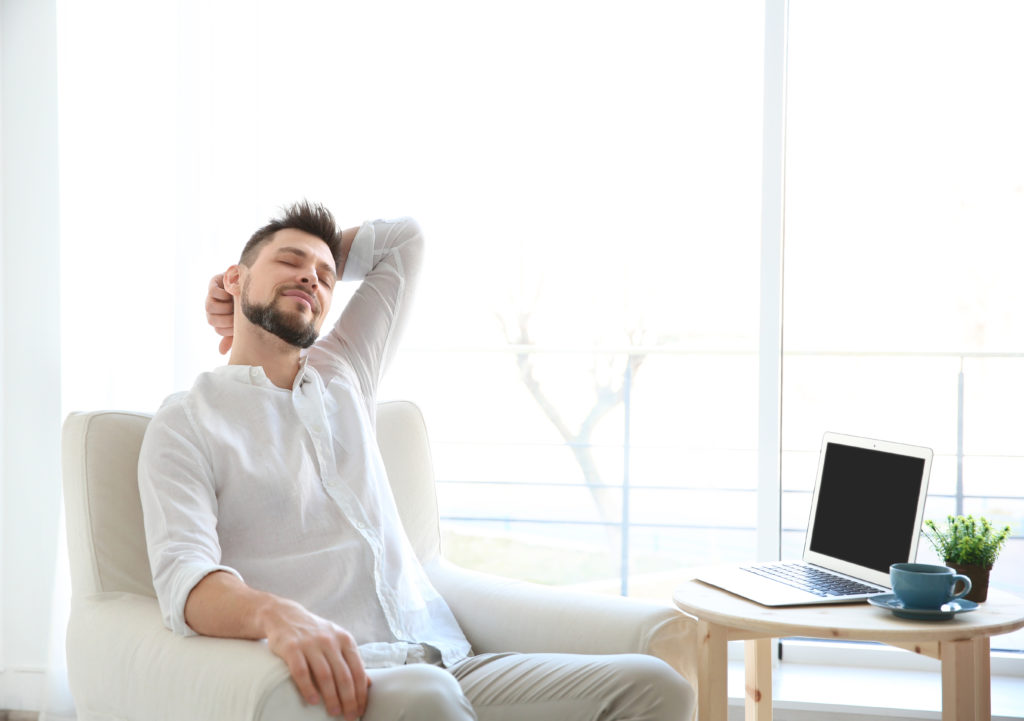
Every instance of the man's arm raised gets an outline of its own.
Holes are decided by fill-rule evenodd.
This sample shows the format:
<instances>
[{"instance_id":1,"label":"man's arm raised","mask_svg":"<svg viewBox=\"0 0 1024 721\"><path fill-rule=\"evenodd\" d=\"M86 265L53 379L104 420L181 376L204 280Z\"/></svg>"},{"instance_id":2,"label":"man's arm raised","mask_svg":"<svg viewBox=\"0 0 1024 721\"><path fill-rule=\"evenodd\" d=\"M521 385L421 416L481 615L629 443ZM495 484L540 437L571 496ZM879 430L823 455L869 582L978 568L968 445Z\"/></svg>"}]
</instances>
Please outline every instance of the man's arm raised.
<instances>
[{"instance_id":1,"label":"man's arm raised","mask_svg":"<svg viewBox=\"0 0 1024 721\"><path fill-rule=\"evenodd\" d=\"M302 696L311 704L317 704L322 699L329 714L335 716L342 714L350 721L364 715L370 683L353 637L341 627L311 613L295 602L250 588L237 577L224 571L216 571L207 575L192 589L185 606L185 617L189 627L197 633L210 636L267 640L269 649L284 660Z\"/></svg>"}]
</instances>

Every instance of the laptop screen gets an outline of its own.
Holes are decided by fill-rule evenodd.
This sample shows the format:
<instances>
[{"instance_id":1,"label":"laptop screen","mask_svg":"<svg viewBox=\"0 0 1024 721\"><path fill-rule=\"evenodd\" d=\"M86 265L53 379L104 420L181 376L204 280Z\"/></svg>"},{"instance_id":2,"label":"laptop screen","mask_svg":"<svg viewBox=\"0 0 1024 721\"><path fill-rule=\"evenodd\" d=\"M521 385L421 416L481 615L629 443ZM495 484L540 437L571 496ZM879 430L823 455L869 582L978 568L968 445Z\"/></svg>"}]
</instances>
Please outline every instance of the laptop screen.
<instances>
[{"instance_id":1,"label":"laptop screen","mask_svg":"<svg viewBox=\"0 0 1024 721\"><path fill-rule=\"evenodd\" d=\"M919 515L927 486L925 458L828 441L825 445L817 500L808 548L815 552L887 574L892 563L912 561L920 528Z\"/></svg>"}]
</instances>

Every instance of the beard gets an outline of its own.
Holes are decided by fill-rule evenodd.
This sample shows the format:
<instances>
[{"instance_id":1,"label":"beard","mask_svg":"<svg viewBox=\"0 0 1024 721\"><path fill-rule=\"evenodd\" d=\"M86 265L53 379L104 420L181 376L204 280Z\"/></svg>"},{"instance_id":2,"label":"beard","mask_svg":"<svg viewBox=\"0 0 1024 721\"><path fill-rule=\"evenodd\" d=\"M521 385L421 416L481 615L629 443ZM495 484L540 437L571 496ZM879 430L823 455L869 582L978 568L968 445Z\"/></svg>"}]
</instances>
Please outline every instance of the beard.
<instances>
[{"instance_id":1,"label":"beard","mask_svg":"<svg viewBox=\"0 0 1024 721\"><path fill-rule=\"evenodd\" d=\"M306 322L300 318L283 312L275 305L276 300L266 304L253 303L249 300L248 281L242 288L241 308L244 315L252 323L271 333L290 345L303 349L310 347L318 339L319 331L312 321Z\"/></svg>"}]
</instances>

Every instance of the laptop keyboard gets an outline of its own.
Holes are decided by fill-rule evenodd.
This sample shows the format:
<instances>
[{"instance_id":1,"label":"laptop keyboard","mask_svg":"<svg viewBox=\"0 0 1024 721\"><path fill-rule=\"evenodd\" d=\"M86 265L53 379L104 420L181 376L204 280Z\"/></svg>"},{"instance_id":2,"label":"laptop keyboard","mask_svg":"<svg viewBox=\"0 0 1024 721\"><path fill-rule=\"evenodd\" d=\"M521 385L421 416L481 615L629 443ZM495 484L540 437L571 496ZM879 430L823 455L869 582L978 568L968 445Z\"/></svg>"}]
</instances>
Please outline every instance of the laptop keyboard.
<instances>
[{"instance_id":1,"label":"laptop keyboard","mask_svg":"<svg viewBox=\"0 0 1024 721\"><path fill-rule=\"evenodd\" d=\"M884 589L839 576L830 572L800 563L781 563L779 564L749 566L742 569L750 572L808 592L824 598L829 597L837 597L884 592Z\"/></svg>"}]
</instances>

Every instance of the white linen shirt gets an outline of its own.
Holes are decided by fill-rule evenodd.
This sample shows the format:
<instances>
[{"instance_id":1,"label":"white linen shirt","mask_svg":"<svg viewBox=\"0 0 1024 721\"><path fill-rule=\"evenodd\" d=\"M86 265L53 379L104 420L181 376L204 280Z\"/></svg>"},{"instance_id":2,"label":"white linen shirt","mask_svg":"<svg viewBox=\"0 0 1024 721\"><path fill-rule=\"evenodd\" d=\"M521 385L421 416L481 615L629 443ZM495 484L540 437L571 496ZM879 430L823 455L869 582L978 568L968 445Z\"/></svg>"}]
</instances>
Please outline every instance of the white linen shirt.
<instances>
[{"instance_id":1,"label":"white linen shirt","mask_svg":"<svg viewBox=\"0 0 1024 721\"><path fill-rule=\"evenodd\" d=\"M183 614L189 593L201 579L217 569L233 573L251 587L291 599L352 633L368 668L404 664L411 645L425 643L438 649L446 666L469 655L470 647L447 605L431 585L404 532L375 438L376 385L391 353L422 256L422 235L414 220L365 222L356 234L344 270L343 281L365 277L332 330L315 343L303 361L291 390L275 387L261 367L228 365L200 375L190 391L170 397L149 423L140 455L139 481L153 580L166 625L180 634L193 635Z\"/></svg>"}]
</instances>

